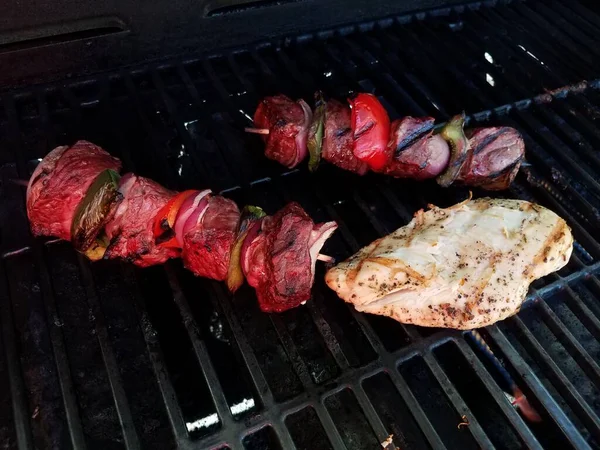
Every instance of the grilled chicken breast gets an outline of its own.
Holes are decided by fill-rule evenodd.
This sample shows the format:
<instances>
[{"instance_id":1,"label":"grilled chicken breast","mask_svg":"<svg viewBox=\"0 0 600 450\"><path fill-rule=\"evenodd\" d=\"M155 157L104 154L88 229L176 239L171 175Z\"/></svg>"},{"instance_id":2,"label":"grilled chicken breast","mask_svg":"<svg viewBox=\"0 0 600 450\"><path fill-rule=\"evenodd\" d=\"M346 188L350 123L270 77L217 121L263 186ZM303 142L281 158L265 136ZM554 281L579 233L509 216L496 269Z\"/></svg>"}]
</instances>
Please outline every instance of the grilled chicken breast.
<instances>
[{"instance_id":1,"label":"grilled chicken breast","mask_svg":"<svg viewBox=\"0 0 600 450\"><path fill-rule=\"evenodd\" d=\"M469 200L445 209L432 206L429 211L420 210L409 224L374 242L327 272L326 283L344 300L354 304L358 311L388 316L401 322L424 326L470 329L486 326L510 316L518 312L531 282L565 266L572 252L573 240L571 232L564 220L548 209L526 201L482 198L475 200Z\"/></svg>"}]
</instances>

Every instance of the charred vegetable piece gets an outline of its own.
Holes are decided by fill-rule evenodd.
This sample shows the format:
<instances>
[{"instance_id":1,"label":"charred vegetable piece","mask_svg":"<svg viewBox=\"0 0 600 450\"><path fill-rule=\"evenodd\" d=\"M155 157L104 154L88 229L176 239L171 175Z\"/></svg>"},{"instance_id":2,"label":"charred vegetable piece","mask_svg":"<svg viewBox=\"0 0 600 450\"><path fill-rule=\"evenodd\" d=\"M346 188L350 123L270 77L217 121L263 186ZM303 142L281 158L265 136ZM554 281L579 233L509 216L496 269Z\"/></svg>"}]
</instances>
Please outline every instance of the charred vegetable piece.
<instances>
[{"instance_id":1,"label":"charred vegetable piece","mask_svg":"<svg viewBox=\"0 0 600 450\"><path fill-rule=\"evenodd\" d=\"M323 142L325 119L326 103L321 92L317 92L315 95L315 108L311 125L309 130L308 143L307 143L310 156L308 166L309 170L313 172L317 169L320 162Z\"/></svg>"},{"instance_id":2,"label":"charred vegetable piece","mask_svg":"<svg viewBox=\"0 0 600 450\"><path fill-rule=\"evenodd\" d=\"M390 131L390 121L387 113L384 107L374 95L361 93L349 101L352 109L351 118L351 124L353 136L353 154L360 160L368 165L372 170L377 171L383 170L391 158L391 154L388 150L388 143Z\"/></svg>"},{"instance_id":3,"label":"charred vegetable piece","mask_svg":"<svg viewBox=\"0 0 600 450\"><path fill-rule=\"evenodd\" d=\"M158 212L154 220L153 227L153 235L155 239L162 247L172 247L178 245L173 230L178 213L185 200L199 192L196 190L187 190L178 194L174 197L162 208Z\"/></svg>"},{"instance_id":4,"label":"charred vegetable piece","mask_svg":"<svg viewBox=\"0 0 600 450\"><path fill-rule=\"evenodd\" d=\"M437 179L438 184L443 187L448 187L456 180L464 166L469 160L469 147L467 139L464 132L465 113L453 117L442 129L440 134L449 144L451 151L450 160L447 168Z\"/></svg>"},{"instance_id":5,"label":"charred vegetable piece","mask_svg":"<svg viewBox=\"0 0 600 450\"><path fill-rule=\"evenodd\" d=\"M241 263L241 251L249 230L254 223L267 215L260 207L252 206L245 206L241 212L239 224L237 232L237 236L231 250L230 258L226 282L231 293L235 292L244 283L244 275Z\"/></svg>"},{"instance_id":6,"label":"charred vegetable piece","mask_svg":"<svg viewBox=\"0 0 600 450\"><path fill-rule=\"evenodd\" d=\"M87 190L86 194L77 207L71 227L72 242L76 250L84 253L91 247L110 217L110 213L114 204L120 197L118 190L120 176L117 172L111 169L106 169L101 172Z\"/></svg>"},{"instance_id":7,"label":"charred vegetable piece","mask_svg":"<svg viewBox=\"0 0 600 450\"><path fill-rule=\"evenodd\" d=\"M110 244L110 242L106 235L102 232L92 243L92 245L84 252L83 252L86 257L92 261L97 261L102 259L107 249Z\"/></svg>"}]
</instances>

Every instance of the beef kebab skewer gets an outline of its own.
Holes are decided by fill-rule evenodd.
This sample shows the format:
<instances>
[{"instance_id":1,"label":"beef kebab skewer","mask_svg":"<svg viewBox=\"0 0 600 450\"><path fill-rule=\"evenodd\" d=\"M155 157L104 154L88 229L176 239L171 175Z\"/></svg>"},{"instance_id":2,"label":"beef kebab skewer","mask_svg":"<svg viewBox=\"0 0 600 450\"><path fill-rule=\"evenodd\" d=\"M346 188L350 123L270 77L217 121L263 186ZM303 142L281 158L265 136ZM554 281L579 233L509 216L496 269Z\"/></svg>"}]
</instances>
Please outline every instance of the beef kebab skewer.
<instances>
[{"instance_id":1,"label":"beef kebab skewer","mask_svg":"<svg viewBox=\"0 0 600 450\"><path fill-rule=\"evenodd\" d=\"M519 132L512 127L490 127L464 130L465 114L455 116L440 130L435 130L433 117L406 117L391 122L385 109L376 97L362 92L349 100L349 106L334 100L325 100L320 91L315 96L314 112L302 99L296 102L283 95L267 97L260 102L254 116L254 128L245 128L246 132L259 134L265 143L265 156L289 168L294 168L310 154L309 169L314 172L322 159L342 169L361 175L371 171L395 177L422 180L435 178L440 186L447 187L455 183L492 190L506 189L512 183L524 158L524 142Z\"/></svg>"},{"instance_id":2,"label":"beef kebab skewer","mask_svg":"<svg viewBox=\"0 0 600 450\"><path fill-rule=\"evenodd\" d=\"M73 145L55 148L37 166L27 186L27 211L33 236L52 236L72 242L75 248L91 260L120 258L141 267L161 264L172 258L181 257L185 267L196 275L226 282L230 291L235 292L246 280L256 291L260 308L266 312L281 312L304 303L310 298L317 260L332 262L332 258L318 252L337 227L335 222L315 224L298 203L290 203L270 217L258 206L246 206L240 211L232 200L213 194L210 190L174 192L149 179L130 173L120 176L121 162L96 145L81 140Z\"/></svg>"}]
</instances>

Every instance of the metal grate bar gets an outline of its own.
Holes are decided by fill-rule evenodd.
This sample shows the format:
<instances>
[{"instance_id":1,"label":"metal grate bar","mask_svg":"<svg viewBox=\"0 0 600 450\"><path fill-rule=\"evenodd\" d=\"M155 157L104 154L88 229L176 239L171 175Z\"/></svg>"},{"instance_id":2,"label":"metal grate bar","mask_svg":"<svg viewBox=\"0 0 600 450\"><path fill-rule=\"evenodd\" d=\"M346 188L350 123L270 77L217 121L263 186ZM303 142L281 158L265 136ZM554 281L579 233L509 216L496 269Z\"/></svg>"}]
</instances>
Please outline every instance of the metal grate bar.
<instances>
[{"instance_id":1,"label":"metal grate bar","mask_svg":"<svg viewBox=\"0 0 600 450\"><path fill-rule=\"evenodd\" d=\"M367 395L363 387L360 383L353 384L352 391L356 398L361 409L375 434L380 442L384 442L390 435L390 433L386 428L382 420L375 410L375 409L371 401ZM394 444L389 450L395 449L397 448Z\"/></svg>"},{"instance_id":2,"label":"metal grate bar","mask_svg":"<svg viewBox=\"0 0 600 450\"><path fill-rule=\"evenodd\" d=\"M164 358L157 339L157 333L152 325L142 299L137 277L135 276L131 267L123 267L124 273L126 278L135 280L134 286L135 292L134 305L140 329L143 335L157 383L159 387L174 436L180 446L187 448L185 444L188 440L188 435L180 406L177 401L177 396L164 363ZM133 160L126 146L122 145L123 150L122 155L124 161L129 163L131 168L134 168ZM108 117L112 117L108 94L101 103L109 113ZM110 91L107 79L101 78L104 91L107 95ZM122 136L118 134L119 142L124 142ZM82 271L86 264L81 264ZM119 130L119 127L114 127L115 130Z\"/></svg>"},{"instance_id":3,"label":"metal grate bar","mask_svg":"<svg viewBox=\"0 0 600 450\"><path fill-rule=\"evenodd\" d=\"M2 335L10 383L10 388L17 443L20 450L30 450L34 448L33 441L28 412L26 390L21 371L16 343L15 331L12 318L11 304L9 294L5 282L7 280L4 259L0 263L0 296L2 299L0 302L0 310L2 329Z\"/></svg>"},{"instance_id":4,"label":"metal grate bar","mask_svg":"<svg viewBox=\"0 0 600 450\"><path fill-rule=\"evenodd\" d=\"M168 417L171 424L172 430L178 445L184 449L188 448L186 444L188 441L188 435L181 409L177 401L177 396L164 363L164 357L157 338L157 332L150 320L143 302L142 296L138 285L139 281L135 275L132 267L123 267L124 276L130 279L135 279L134 289L135 289L134 305L138 320L139 325L145 341L156 378L157 383L160 389L163 400Z\"/></svg>"},{"instance_id":5,"label":"metal grate bar","mask_svg":"<svg viewBox=\"0 0 600 450\"><path fill-rule=\"evenodd\" d=\"M98 300L98 296L95 288L91 271L89 267L89 263L82 255L78 254L78 260L89 306L93 313L96 333L101 349L115 404L122 428L124 441L127 449L140 449L140 443L138 438L130 409L123 385L115 355L111 346L103 312L101 310Z\"/></svg>"},{"instance_id":6,"label":"metal grate bar","mask_svg":"<svg viewBox=\"0 0 600 450\"><path fill-rule=\"evenodd\" d=\"M192 141L180 118L175 105L168 95L162 79L156 70L153 70L151 76L152 76L152 80L159 93L163 103L167 109L170 118L172 119L178 134L181 138L183 143L184 151L189 154L195 152L195 146ZM211 177L208 176L209 171L204 164L195 164L196 169L200 172L202 179L211 180ZM192 161L197 162L196 157Z\"/></svg>"},{"instance_id":7,"label":"metal grate bar","mask_svg":"<svg viewBox=\"0 0 600 450\"><path fill-rule=\"evenodd\" d=\"M579 2L573 2L569 4L569 8L573 10L573 17L576 18L577 23L587 23L593 26L592 30L600 27L600 18L596 12L589 9L583 3ZM563 5L560 1L553 1L551 5L554 7Z\"/></svg>"},{"instance_id":8,"label":"metal grate bar","mask_svg":"<svg viewBox=\"0 0 600 450\"><path fill-rule=\"evenodd\" d=\"M270 315L270 320L277 334L277 335L285 350L293 367L294 371L303 385L305 391L310 391L312 386L312 380L305 362L300 355L295 343L287 329L286 325L281 317L277 315Z\"/></svg>"},{"instance_id":9,"label":"metal grate bar","mask_svg":"<svg viewBox=\"0 0 600 450\"><path fill-rule=\"evenodd\" d=\"M178 308L188 335L193 347L203 375L205 379L218 415L223 427L230 427L233 423L233 417L226 398L211 360L205 345L199 334L199 326L194 318L189 306L189 302L182 291L180 284L175 274L171 263L167 263L165 268L170 286L174 297L174 301Z\"/></svg>"},{"instance_id":10,"label":"metal grate bar","mask_svg":"<svg viewBox=\"0 0 600 450\"><path fill-rule=\"evenodd\" d=\"M442 441L424 412L396 369L395 364L389 361L387 365L391 379L400 394L413 413L416 421L423 430L427 438L434 448L444 448ZM358 244L339 216L331 206L322 198L321 189L317 189L313 191L317 197L324 206L329 216L338 223L338 230L342 235L347 244L354 251L358 250ZM386 353L385 349L374 331L364 316L360 314L353 308L349 307L354 318L361 326L364 333L375 350L381 357L385 357Z\"/></svg>"},{"instance_id":11,"label":"metal grate bar","mask_svg":"<svg viewBox=\"0 0 600 450\"><path fill-rule=\"evenodd\" d=\"M567 299L570 307L583 324L584 324L590 333L594 335L600 341L600 321L588 307L583 302L575 292L568 286L565 289L567 295ZM596 285L600 285L595 277L591 279Z\"/></svg>"},{"instance_id":12,"label":"metal grate bar","mask_svg":"<svg viewBox=\"0 0 600 450\"><path fill-rule=\"evenodd\" d=\"M486 449L493 449L495 447L481 426L478 422L476 417L471 411L462 398L459 392L455 389L453 384L443 370L431 353L426 353L423 358L427 366L431 371L439 384L457 412L462 417L466 417L469 424L468 429L480 446Z\"/></svg>"},{"instance_id":13,"label":"metal grate bar","mask_svg":"<svg viewBox=\"0 0 600 450\"><path fill-rule=\"evenodd\" d=\"M552 27L552 29L562 36L560 42L572 42L572 49L576 49L577 53L582 55L587 54L587 62L592 61L600 55L598 48L591 39L583 35L579 28L574 26L561 15L557 15L552 9L550 9L541 2L535 2L530 5L524 4L517 5L517 9L521 9L527 11L529 19L538 18L543 28ZM592 63L591 69L595 68Z\"/></svg>"},{"instance_id":14,"label":"metal grate bar","mask_svg":"<svg viewBox=\"0 0 600 450\"><path fill-rule=\"evenodd\" d=\"M78 254L77 258L90 310L93 311L96 334L99 343L115 405L119 418L125 444L127 449L140 449L141 445L138 438L130 407L119 371L119 367L113 350L110 341L104 315L100 306L96 289L89 263L82 255ZM71 90L64 88L62 92L70 106L69 112L72 119L81 127L82 110L78 101Z\"/></svg>"},{"instance_id":15,"label":"metal grate bar","mask_svg":"<svg viewBox=\"0 0 600 450\"><path fill-rule=\"evenodd\" d=\"M223 311L240 351L240 353L248 369L257 393L263 405L271 405L275 404L273 394L267 382L252 348L245 336L243 329L236 316L230 299L220 286L214 286L215 297L210 296L214 303L218 302L220 307Z\"/></svg>"},{"instance_id":16,"label":"metal grate bar","mask_svg":"<svg viewBox=\"0 0 600 450\"><path fill-rule=\"evenodd\" d=\"M284 323L279 316L271 316L272 321L284 346L289 353L292 361L299 361L300 365L294 364L295 370L302 382L307 392L313 392L312 381L308 376L306 367L302 362L295 349L295 345L288 333ZM381 420L374 410L373 406L362 388L361 384L354 381L351 385L352 390L356 396L358 402L374 432L382 443L387 438L389 434ZM278 191L282 192L283 196L287 202L290 200L290 195L285 186L281 185L277 180L272 180ZM313 313L318 315L317 317L319 322L324 322L323 318L314 307L312 309ZM326 342L334 339L332 334L330 340L323 336ZM339 347L339 342L334 344Z\"/></svg>"},{"instance_id":17,"label":"metal grate bar","mask_svg":"<svg viewBox=\"0 0 600 450\"><path fill-rule=\"evenodd\" d=\"M51 341L56 363L59 381L64 403L66 418L69 426L69 430L73 447L76 450L86 448L85 439L80 417L74 385L72 379L63 337L60 327L56 324L60 319L56 306L51 282L46 263L43 258L42 249L39 245L34 245L34 253L39 271L40 279L47 316Z\"/></svg>"},{"instance_id":18,"label":"metal grate bar","mask_svg":"<svg viewBox=\"0 0 600 450\"><path fill-rule=\"evenodd\" d=\"M213 284L215 294L214 302L219 302L235 338L241 354L245 362L262 404L266 408L266 412L262 418L272 425L284 449L294 449L295 447L282 419L278 413L279 409L258 362L252 348L246 339L243 330L236 317L232 307L230 298L225 293L222 286ZM259 424L252 430L247 430L241 437L248 435L265 425ZM235 423L241 430L245 430L244 424Z\"/></svg>"},{"instance_id":19,"label":"metal grate bar","mask_svg":"<svg viewBox=\"0 0 600 450\"><path fill-rule=\"evenodd\" d=\"M600 419L573 385L544 349L537 339L525 325L520 318L517 316L511 319L511 322L515 323L519 333L526 338L526 342L522 342L533 354L538 363L546 369L545 373L581 420L596 437L600 436Z\"/></svg>"},{"instance_id":20,"label":"metal grate bar","mask_svg":"<svg viewBox=\"0 0 600 450\"><path fill-rule=\"evenodd\" d=\"M540 298L537 303L538 307L541 311L546 323L562 344L569 352L595 384L600 388L600 367L597 363L585 349L576 339L569 330L544 300Z\"/></svg>"},{"instance_id":21,"label":"metal grate bar","mask_svg":"<svg viewBox=\"0 0 600 450\"><path fill-rule=\"evenodd\" d=\"M455 343L475 372L482 381L490 395L492 396L506 417L520 437L528 449L542 449L541 445L520 415L514 409L495 381L469 346L464 339L455 339Z\"/></svg>"},{"instance_id":22,"label":"metal grate bar","mask_svg":"<svg viewBox=\"0 0 600 450\"><path fill-rule=\"evenodd\" d=\"M561 72L567 74L574 79L580 79L582 74L589 73L590 68L585 59L580 56L579 52L574 53L569 49L570 45L561 40L556 39L556 47L564 47L560 51L552 46L550 46L536 35L536 33L532 33L527 30L527 26L537 25L539 30L545 30L544 25L537 19L524 21L523 18L527 16L527 11L513 11L510 7L501 11L494 11L482 10L481 13L494 20L502 16L506 21L509 28L515 24L526 40L525 42L529 42L533 41L536 47L536 53L542 51L536 55L522 45L518 48L520 48L522 56L527 58L536 60L536 65L541 65L550 72L553 72L552 65L555 69L560 67ZM569 65L560 64L561 58L563 54L562 60L569 60ZM551 65L549 68L547 64Z\"/></svg>"},{"instance_id":23,"label":"metal grate bar","mask_svg":"<svg viewBox=\"0 0 600 450\"><path fill-rule=\"evenodd\" d=\"M522 376L524 381L556 423L557 425L575 448L582 449L592 449L550 394L532 370L520 356L504 335L495 324L486 328L489 334L510 362L510 363Z\"/></svg>"},{"instance_id":24,"label":"metal grate bar","mask_svg":"<svg viewBox=\"0 0 600 450\"><path fill-rule=\"evenodd\" d=\"M592 25L594 15L591 11L587 11L584 15L580 11L578 16L574 11L578 10L582 6L577 2L575 2L567 8L562 2L553 1L548 4L551 5L550 12L556 11L564 21L566 19L570 24L570 25L583 32L587 35L584 39L588 44L588 48L597 39L596 37L600 27ZM533 4L533 8L541 6L538 4ZM594 52L594 47L590 49Z\"/></svg>"},{"instance_id":25,"label":"metal grate bar","mask_svg":"<svg viewBox=\"0 0 600 450\"><path fill-rule=\"evenodd\" d=\"M574 127L566 120L562 116L564 113L560 115L549 109L537 107L535 110L535 114L540 116L540 120L543 120L544 125L551 129L553 133L569 145L578 161L582 158L595 170L600 170L600 158L594 151L590 140ZM553 101L554 110L564 110L565 100ZM583 121L579 123L585 126L587 121ZM578 95L574 97L578 100L581 96ZM531 117L534 114L530 113Z\"/></svg>"},{"instance_id":26,"label":"metal grate bar","mask_svg":"<svg viewBox=\"0 0 600 450\"><path fill-rule=\"evenodd\" d=\"M346 447L341 436L334 423L331 416L324 403L325 399L324 397L322 400L317 403L319 407L315 409L317 415L324 429L328 439L334 449L335 450L346 450Z\"/></svg>"},{"instance_id":27,"label":"metal grate bar","mask_svg":"<svg viewBox=\"0 0 600 450\"><path fill-rule=\"evenodd\" d=\"M555 167L567 168L571 173L575 173L591 187L596 191L600 193L600 184L592 175L595 171L589 167L587 162L583 160L575 154L572 155L564 151L560 151L564 144L558 140L552 132L547 131L546 127L530 113L526 111L517 111L516 115L520 122L525 123L531 133L535 133L536 138L546 144L543 149L537 146L537 140L533 142L536 147L536 152L531 152L538 160L536 166L542 165L548 168ZM552 158L547 157L546 149L552 154ZM561 164L556 164L555 157L559 160ZM540 131L546 129L545 133Z\"/></svg>"},{"instance_id":28,"label":"metal grate bar","mask_svg":"<svg viewBox=\"0 0 600 450\"><path fill-rule=\"evenodd\" d=\"M127 73L122 73L121 77L127 89L129 96L133 101L139 119L148 137L149 145L152 150L151 152L146 152L145 156L149 157L152 161L152 167L164 176L168 185L173 186L177 186L177 180L172 171L168 170L170 165L162 150L158 147L158 143L161 142L155 131L144 110L143 102L138 91L135 86L131 76Z\"/></svg>"},{"instance_id":29,"label":"metal grate bar","mask_svg":"<svg viewBox=\"0 0 600 450\"><path fill-rule=\"evenodd\" d=\"M339 342L337 340L330 326L316 306L313 302L308 302L306 307L310 314L312 319L320 333L328 349L334 358L337 364L340 368L343 371L347 370L350 366L348 359L344 353ZM323 301L322 296L320 292L313 293L313 297L318 296Z\"/></svg>"},{"instance_id":30,"label":"metal grate bar","mask_svg":"<svg viewBox=\"0 0 600 450\"><path fill-rule=\"evenodd\" d=\"M525 71L529 70L528 78L533 81L531 77L539 76L541 84L539 84L540 90L545 87L543 83L547 79L559 86L568 85L567 81L561 73L554 72L546 63L541 64L533 58L527 53L527 49L516 46L514 42L507 35L508 31L501 33L495 30L499 24L509 28L515 19L511 18L504 18L508 11L487 11L487 9L478 11L473 13L478 20L472 21L477 33L488 36L490 42L494 43L494 52L500 51L508 61L509 60L516 57L520 64L524 67ZM534 32L530 35L525 32L522 28L517 27L517 33L523 39L532 40L546 51L548 50L543 43L537 41ZM548 53L544 53L542 56L544 60L548 60ZM551 56L550 61L555 60Z\"/></svg>"}]
</instances>

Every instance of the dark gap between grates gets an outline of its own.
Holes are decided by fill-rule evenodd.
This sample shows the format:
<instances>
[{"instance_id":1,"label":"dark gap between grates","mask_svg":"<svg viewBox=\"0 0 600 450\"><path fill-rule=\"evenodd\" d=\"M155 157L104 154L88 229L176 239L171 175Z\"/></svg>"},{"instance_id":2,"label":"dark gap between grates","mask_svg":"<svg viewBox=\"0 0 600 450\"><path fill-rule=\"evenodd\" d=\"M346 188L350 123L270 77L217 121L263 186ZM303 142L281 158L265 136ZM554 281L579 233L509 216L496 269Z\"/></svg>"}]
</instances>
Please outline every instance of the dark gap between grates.
<instances>
[{"instance_id":1,"label":"dark gap between grates","mask_svg":"<svg viewBox=\"0 0 600 450\"><path fill-rule=\"evenodd\" d=\"M600 397L598 394L598 388L589 378L560 341L542 321L540 317L533 308L520 313L519 317L550 358L555 362L558 369L572 384L574 388L581 397L591 408L591 415L593 418L595 412L595 421L598 421L597 415L600 410ZM528 351L536 360L542 369L545 370L549 377L552 372L547 369L541 358L537 358L533 355L537 354L527 345L528 341L522 338L523 335L518 328L514 332L517 337L521 337L520 341L526 347Z\"/></svg>"},{"instance_id":2,"label":"dark gap between grates","mask_svg":"<svg viewBox=\"0 0 600 450\"><path fill-rule=\"evenodd\" d=\"M555 378L549 370L546 370L543 359L537 359L527 350L531 348L530 340L521 332L515 332L517 324L502 324L498 328L516 350L521 358L525 361L535 375L540 381L555 402L559 405L571 422L581 430L584 439L589 443L591 437L582 420L581 415L583 412L580 407L569 401L563 396L566 391L564 384L560 378ZM536 402L536 397L528 388L527 383L523 381L522 375L513 371L511 366L505 362L505 365L519 386L525 393L530 401L541 415L544 421L543 424L551 420L544 412L544 408ZM545 429L545 431L554 434L552 431ZM498 354L502 359L502 353L498 352ZM495 342L487 340L488 344ZM511 319L512 323L517 319Z\"/></svg>"},{"instance_id":3,"label":"dark gap between grates","mask_svg":"<svg viewBox=\"0 0 600 450\"><path fill-rule=\"evenodd\" d=\"M600 321L600 304L598 303L596 295L600 294L600 283L597 277L594 277L589 280L585 280L580 283L573 286L573 290L577 293L577 299L581 302L578 306L578 315L582 321L588 317L596 321ZM593 332L598 340L600 337L596 326L596 330L592 327Z\"/></svg>"},{"instance_id":4,"label":"dark gap between grates","mask_svg":"<svg viewBox=\"0 0 600 450\"><path fill-rule=\"evenodd\" d=\"M420 405L426 413L445 444L451 448L478 448L468 428L460 430L456 427L461 421L461 417L454 409L428 367L420 357L414 357L400 364L398 368L403 378L417 399Z\"/></svg>"},{"instance_id":5,"label":"dark gap between grates","mask_svg":"<svg viewBox=\"0 0 600 450\"><path fill-rule=\"evenodd\" d=\"M291 435L297 450L311 450L315 449L324 450L334 449L329 441L317 414L312 407L307 407L295 413L288 415L284 421Z\"/></svg>"},{"instance_id":6,"label":"dark gap between grates","mask_svg":"<svg viewBox=\"0 0 600 450\"><path fill-rule=\"evenodd\" d=\"M21 353L20 364L27 394L27 417L31 426L33 442L40 448L71 448L61 394L56 388L59 384L57 370L53 360L46 316L36 264L31 253L28 252L5 260L7 281L9 285L10 299L17 343L17 347Z\"/></svg>"},{"instance_id":7,"label":"dark gap between grates","mask_svg":"<svg viewBox=\"0 0 600 450\"><path fill-rule=\"evenodd\" d=\"M133 419L143 448L167 449L175 446L164 405L156 394L158 388L150 359L147 354L143 334L138 322L133 302L135 295L132 281L123 276L120 265L114 265L108 262L103 262L92 265L92 270L101 308L108 324L108 334L119 366L119 370L130 405Z\"/></svg>"},{"instance_id":8,"label":"dark gap between grates","mask_svg":"<svg viewBox=\"0 0 600 450\"><path fill-rule=\"evenodd\" d=\"M368 396L372 401L377 412L384 422L388 430L394 434L394 441L398 444L401 449L422 449L431 448L422 431L418 426L410 410L390 380L389 375L383 373L379 373L363 381L363 386Z\"/></svg>"},{"instance_id":9,"label":"dark gap between grates","mask_svg":"<svg viewBox=\"0 0 600 450\"><path fill-rule=\"evenodd\" d=\"M66 350L70 363L71 374L76 392L83 428L89 448L103 448L112 449L121 448L123 444L119 421L113 400L100 346L96 335L94 311L88 306L80 275L75 254L67 242L47 247L47 259L53 284L56 306L58 314L54 319L54 325L60 328L64 337ZM112 440L106 437L113 436Z\"/></svg>"},{"instance_id":10,"label":"dark gap between grates","mask_svg":"<svg viewBox=\"0 0 600 450\"><path fill-rule=\"evenodd\" d=\"M281 445L273 428L269 427L265 427L245 437L243 441L244 448L248 450L278 450L282 449Z\"/></svg>"},{"instance_id":11,"label":"dark gap between grates","mask_svg":"<svg viewBox=\"0 0 600 450\"><path fill-rule=\"evenodd\" d=\"M172 382L174 387L187 429L194 438L206 435L220 426L220 422L216 414L205 383L203 379L189 339L182 326L179 314L174 304L170 302L172 295L163 268L158 267L138 271L140 285L150 319L158 334L158 338Z\"/></svg>"},{"instance_id":12,"label":"dark gap between grates","mask_svg":"<svg viewBox=\"0 0 600 450\"><path fill-rule=\"evenodd\" d=\"M447 343L434 349L434 354L451 381L476 417L478 417L480 424L497 448L518 448L521 443L510 424L485 388L481 380L475 374L459 351L454 343Z\"/></svg>"},{"instance_id":13,"label":"dark gap between grates","mask_svg":"<svg viewBox=\"0 0 600 450\"><path fill-rule=\"evenodd\" d=\"M241 420L246 416L254 413L261 409L260 399L254 391L249 373L243 362L232 332L222 312L214 307L213 303L208 299L212 294L208 285L210 282L193 276L189 271L183 270L177 262L177 274L184 292L189 300L190 308L200 328L200 335L207 348L225 394L231 412L236 420Z\"/></svg>"},{"instance_id":14,"label":"dark gap between grates","mask_svg":"<svg viewBox=\"0 0 600 450\"><path fill-rule=\"evenodd\" d=\"M370 449L374 450L381 447L355 397L351 390L344 389L339 392L330 396L325 399L324 403L331 415L336 427L340 433L347 450L365 450Z\"/></svg>"},{"instance_id":15,"label":"dark gap between grates","mask_svg":"<svg viewBox=\"0 0 600 450\"><path fill-rule=\"evenodd\" d=\"M542 421L540 424L524 422L531 430L542 445L546 448L550 448L554 445L559 445L565 447L569 445L564 436L549 417L546 411L535 402L535 397L528 392L527 387L516 378L517 386L525 392L528 399L537 412L542 416ZM507 383L505 379L494 365L488 356L484 355L469 339L467 341L476 356L494 379L498 387L504 391L509 391L510 387ZM503 357L502 353L498 349L494 347L490 339L486 339L486 342L493 347L494 354L498 357L501 364L513 375L512 368ZM521 415L524 421L527 420Z\"/></svg>"}]
</instances>

